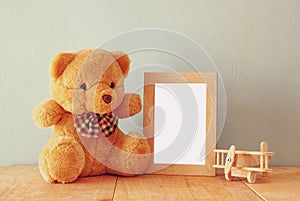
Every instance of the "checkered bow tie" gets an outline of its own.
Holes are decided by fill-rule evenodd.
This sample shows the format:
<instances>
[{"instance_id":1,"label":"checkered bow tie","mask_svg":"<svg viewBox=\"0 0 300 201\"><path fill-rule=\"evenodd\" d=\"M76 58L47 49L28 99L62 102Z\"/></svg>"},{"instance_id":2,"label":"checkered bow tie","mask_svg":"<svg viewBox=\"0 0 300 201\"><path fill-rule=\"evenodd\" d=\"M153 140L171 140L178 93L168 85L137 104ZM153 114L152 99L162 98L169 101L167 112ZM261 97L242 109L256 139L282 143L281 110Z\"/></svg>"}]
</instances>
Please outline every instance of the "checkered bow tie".
<instances>
[{"instance_id":1,"label":"checkered bow tie","mask_svg":"<svg viewBox=\"0 0 300 201\"><path fill-rule=\"evenodd\" d=\"M112 113L109 113L101 115L96 113L90 112L91 113L87 113L80 115L75 115L74 118L74 125L78 134L85 137L90 138L96 138L100 136L102 134L106 137L108 137L113 134L118 124L118 120L117 116Z\"/></svg>"}]
</instances>

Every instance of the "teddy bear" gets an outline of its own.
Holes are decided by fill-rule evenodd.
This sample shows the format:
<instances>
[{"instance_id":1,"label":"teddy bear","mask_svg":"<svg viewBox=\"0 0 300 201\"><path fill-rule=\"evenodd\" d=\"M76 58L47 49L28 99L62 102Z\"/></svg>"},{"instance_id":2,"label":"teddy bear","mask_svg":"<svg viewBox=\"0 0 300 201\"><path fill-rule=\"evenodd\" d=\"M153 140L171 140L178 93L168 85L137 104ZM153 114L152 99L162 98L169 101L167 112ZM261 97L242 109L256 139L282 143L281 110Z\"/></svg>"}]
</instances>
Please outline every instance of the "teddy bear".
<instances>
[{"instance_id":1,"label":"teddy bear","mask_svg":"<svg viewBox=\"0 0 300 201\"><path fill-rule=\"evenodd\" d=\"M128 55L120 51L108 51L100 49L82 49L75 52L65 52L57 54L52 60L49 73L50 77L50 93L52 98L41 103L33 109L32 115L35 122L38 127L47 127L54 126L54 131L48 142L41 151L39 161L39 171L44 180L50 183L65 183L74 182L78 177L82 177L106 174L113 174L125 176L130 176L143 174L148 165L151 151L147 138L142 134L131 132L124 134L118 126L119 119L130 117L140 112L142 107L141 100L138 94L124 92L124 79L128 74L130 65L130 61Z\"/></svg>"}]
</instances>

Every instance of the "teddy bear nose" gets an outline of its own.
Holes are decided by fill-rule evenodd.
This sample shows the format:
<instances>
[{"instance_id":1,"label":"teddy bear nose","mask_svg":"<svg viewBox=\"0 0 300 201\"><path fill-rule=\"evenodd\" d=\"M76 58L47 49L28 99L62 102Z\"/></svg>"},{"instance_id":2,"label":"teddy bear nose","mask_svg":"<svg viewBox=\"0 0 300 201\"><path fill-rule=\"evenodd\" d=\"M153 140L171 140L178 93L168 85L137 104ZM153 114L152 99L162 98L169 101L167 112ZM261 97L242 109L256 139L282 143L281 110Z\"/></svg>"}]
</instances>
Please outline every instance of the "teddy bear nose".
<instances>
[{"instance_id":1,"label":"teddy bear nose","mask_svg":"<svg viewBox=\"0 0 300 201\"><path fill-rule=\"evenodd\" d=\"M108 104L109 103L112 101L112 96L107 94L106 94L102 96L103 101Z\"/></svg>"}]
</instances>

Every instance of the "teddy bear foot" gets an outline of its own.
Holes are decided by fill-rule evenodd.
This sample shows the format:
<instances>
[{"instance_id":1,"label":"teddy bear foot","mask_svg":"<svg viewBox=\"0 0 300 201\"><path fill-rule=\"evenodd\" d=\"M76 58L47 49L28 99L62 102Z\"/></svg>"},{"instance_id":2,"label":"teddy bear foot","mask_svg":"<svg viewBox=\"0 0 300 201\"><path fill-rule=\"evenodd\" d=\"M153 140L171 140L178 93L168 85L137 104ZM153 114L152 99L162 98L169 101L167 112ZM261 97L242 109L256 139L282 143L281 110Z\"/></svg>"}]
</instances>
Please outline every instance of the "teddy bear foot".
<instances>
[{"instance_id":1,"label":"teddy bear foot","mask_svg":"<svg viewBox=\"0 0 300 201\"><path fill-rule=\"evenodd\" d=\"M119 141L116 145L116 147L113 151L108 161L107 165L109 173L124 176L132 176L139 175L143 174L148 166L150 159L151 154L150 147L147 140L144 135L137 133L131 133L124 135L123 139Z\"/></svg>"},{"instance_id":2,"label":"teddy bear foot","mask_svg":"<svg viewBox=\"0 0 300 201\"><path fill-rule=\"evenodd\" d=\"M73 138L65 136L61 136L49 141L49 142L45 147L42 152L40 156L39 166L41 175L47 182L52 183L56 182L63 183L67 183L75 181L78 177L82 171L85 164L85 155L79 143L74 140Z\"/></svg>"}]
</instances>

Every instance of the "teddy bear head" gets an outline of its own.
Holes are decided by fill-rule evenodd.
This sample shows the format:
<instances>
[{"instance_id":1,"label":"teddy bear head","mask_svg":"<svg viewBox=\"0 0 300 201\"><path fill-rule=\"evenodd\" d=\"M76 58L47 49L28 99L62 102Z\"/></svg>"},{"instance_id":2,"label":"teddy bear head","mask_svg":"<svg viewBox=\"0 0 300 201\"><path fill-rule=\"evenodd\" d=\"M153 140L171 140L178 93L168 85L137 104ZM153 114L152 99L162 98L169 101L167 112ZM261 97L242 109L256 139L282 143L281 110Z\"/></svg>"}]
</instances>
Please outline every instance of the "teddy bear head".
<instances>
[{"instance_id":1,"label":"teddy bear head","mask_svg":"<svg viewBox=\"0 0 300 201\"><path fill-rule=\"evenodd\" d=\"M110 112L117 108L123 100L124 94L124 78L128 75L130 61L128 57L125 53L119 51L111 52L99 49L86 49L71 53L60 53L53 58L50 68L50 90L52 98L66 110L74 114L82 114L92 112L100 114L105 114Z\"/></svg>"}]
</instances>

